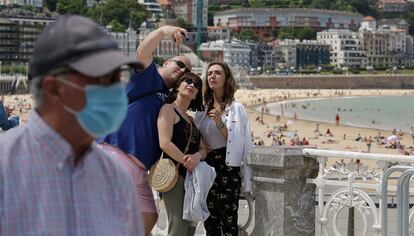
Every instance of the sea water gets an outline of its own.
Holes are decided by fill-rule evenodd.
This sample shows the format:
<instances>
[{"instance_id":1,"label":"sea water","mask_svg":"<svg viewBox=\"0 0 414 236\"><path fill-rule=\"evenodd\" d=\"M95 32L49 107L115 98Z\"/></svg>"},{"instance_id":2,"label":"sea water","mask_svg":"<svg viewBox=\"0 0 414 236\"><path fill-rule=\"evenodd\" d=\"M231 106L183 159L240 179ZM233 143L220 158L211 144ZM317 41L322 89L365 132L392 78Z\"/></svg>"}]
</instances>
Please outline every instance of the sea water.
<instances>
[{"instance_id":1,"label":"sea water","mask_svg":"<svg viewBox=\"0 0 414 236\"><path fill-rule=\"evenodd\" d=\"M411 126L414 126L414 96L372 96L368 97L346 97L324 98L286 101L275 103L267 104L271 114L276 115L281 115L285 117L294 118L295 114L298 119L308 120L320 122L335 123L335 117L338 113L340 117L340 124L358 127L363 127L386 130L401 129L405 131L409 131ZM260 106L255 109L260 112L261 108Z\"/></svg>"}]
</instances>

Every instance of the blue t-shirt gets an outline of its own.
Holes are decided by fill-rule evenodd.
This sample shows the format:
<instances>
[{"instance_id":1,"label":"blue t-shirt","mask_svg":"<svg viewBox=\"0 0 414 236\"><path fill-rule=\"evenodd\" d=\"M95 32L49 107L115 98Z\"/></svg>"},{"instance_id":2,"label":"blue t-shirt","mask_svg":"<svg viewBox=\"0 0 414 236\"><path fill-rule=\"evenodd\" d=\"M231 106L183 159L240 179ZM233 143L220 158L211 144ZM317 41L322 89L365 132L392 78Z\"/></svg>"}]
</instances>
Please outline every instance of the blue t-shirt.
<instances>
[{"instance_id":1,"label":"blue t-shirt","mask_svg":"<svg viewBox=\"0 0 414 236\"><path fill-rule=\"evenodd\" d=\"M6 130L10 129L19 125L19 116L15 116L9 117L8 116L6 113L6 111L2 102L0 102L0 127L2 130Z\"/></svg>"},{"instance_id":2,"label":"blue t-shirt","mask_svg":"<svg viewBox=\"0 0 414 236\"><path fill-rule=\"evenodd\" d=\"M154 62L148 67L139 73L132 73L131 82L127 85L126 90L130 103L128 106L128 111L127 116L119 130L104 137L98 141L103 141L118 147L123 151L134 156L145 165L146 169L150 169L153 164L157 161L161 154L158 137L157 120L160 109L165 103L166 98L168 97L170 92L158 71Z\"/></svg>"}]
</instances>

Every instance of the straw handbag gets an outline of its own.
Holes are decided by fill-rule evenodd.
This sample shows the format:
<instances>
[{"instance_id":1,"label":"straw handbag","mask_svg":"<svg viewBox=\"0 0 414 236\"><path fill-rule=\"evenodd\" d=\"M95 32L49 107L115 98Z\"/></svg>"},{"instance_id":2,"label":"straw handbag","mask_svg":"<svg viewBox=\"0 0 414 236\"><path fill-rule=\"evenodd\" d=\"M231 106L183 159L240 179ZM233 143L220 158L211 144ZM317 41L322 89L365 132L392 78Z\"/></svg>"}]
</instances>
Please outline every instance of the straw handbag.
<instances>
[{"instance_id":1,"label":"straw handbag","mask_svg":"<svg viewBox=\"0 0 414 236\"><path fill-rule=\"evenodd\" d=\"M164 153L159 160L151 167L148 178L149 184L153 189L159 192L168 192L176 185L178 178L179 167L180 163L175 164L172 160L168 158L164 158ZM192 133L192 122L190 122L190 134L186 148L184 150L184 156L187 152L189 147Z\"/></svg>"}]
</instances>

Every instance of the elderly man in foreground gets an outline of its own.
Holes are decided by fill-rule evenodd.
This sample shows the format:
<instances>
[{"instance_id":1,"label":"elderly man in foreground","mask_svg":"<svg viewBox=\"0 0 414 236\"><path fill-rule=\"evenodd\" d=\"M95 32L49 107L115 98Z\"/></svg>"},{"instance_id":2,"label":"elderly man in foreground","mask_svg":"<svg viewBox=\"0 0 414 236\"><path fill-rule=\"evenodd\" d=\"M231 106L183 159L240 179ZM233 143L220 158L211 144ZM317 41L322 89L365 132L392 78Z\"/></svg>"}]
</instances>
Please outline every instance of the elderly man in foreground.
<instances>
[{"instance_id":1,"label":"elderly man in foreground","mask_svg":"<svg viewBox=\"0 0 414 236\"><path fill-rule=\"evenodd\" d=\"M127 99L121 79L121 65L135 63L118 50L117 44L102 27L85 17L67 15L59 18L57 22L49 24L38 37L30 64L29 73L36 105L25 126L16 128L0 136L0 235L109 235L142 235L143 231L139 207L136 201L136 192L132 179L114 157L108 155L94 143L95 138L117 130L125 117L127 109Z\"/></svg>"}]
</instances>

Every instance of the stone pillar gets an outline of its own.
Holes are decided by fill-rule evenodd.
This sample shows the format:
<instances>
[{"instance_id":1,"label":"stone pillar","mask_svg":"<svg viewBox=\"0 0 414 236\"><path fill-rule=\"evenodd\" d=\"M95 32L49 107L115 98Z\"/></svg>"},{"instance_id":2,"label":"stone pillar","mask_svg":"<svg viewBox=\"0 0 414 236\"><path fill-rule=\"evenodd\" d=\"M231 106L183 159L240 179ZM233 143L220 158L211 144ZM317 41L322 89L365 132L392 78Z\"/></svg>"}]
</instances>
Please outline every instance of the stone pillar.
<instances>
[{"instance_id":1,"label":"stone pillar","mask_svg":"<svg viewBox=\"0 0 414 236\"><path fill-rule=\"evenodd\" d=\"M247 158L248 165L252 168L255 200L255 225L252 234L254 236L315 236L315 185L306 183L306 178L315 178L318 173L318 162L313 158L304 157L302 153L302 147L258 147L251 151Z\"/></svg>"}]
</instances>

